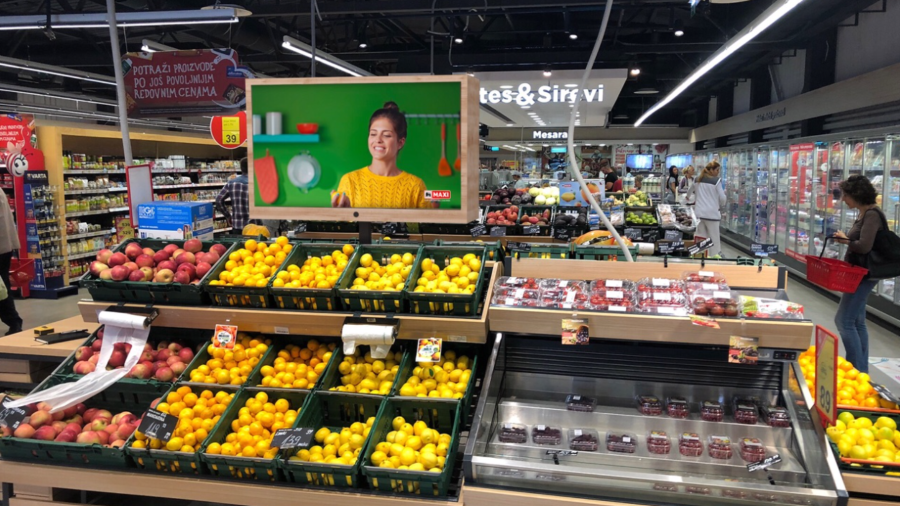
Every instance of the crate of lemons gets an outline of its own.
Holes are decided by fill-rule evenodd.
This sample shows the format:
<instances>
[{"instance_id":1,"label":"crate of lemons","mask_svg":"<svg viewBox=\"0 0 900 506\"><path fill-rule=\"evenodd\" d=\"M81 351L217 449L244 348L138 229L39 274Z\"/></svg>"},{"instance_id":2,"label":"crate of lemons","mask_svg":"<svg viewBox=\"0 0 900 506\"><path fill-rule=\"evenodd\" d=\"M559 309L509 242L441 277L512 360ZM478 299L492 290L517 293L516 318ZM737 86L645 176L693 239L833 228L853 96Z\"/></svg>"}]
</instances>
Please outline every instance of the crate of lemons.
<instances>
[{"instance_id":1,"label":"crate of lemons","mask_svg":"<svg viewBox=\"0 0 900 506\"><path fill-rule=\"evenodd\" d=\"M275 277L276 273L294 247L285 236L281 236L269 243L252 239L247 240L242 244L237 244L230 252L226 260L217 264L211 273L205 287L214 303L221 306L254 307L272 307L267 286Z\"/></svg>"},{"instance_id":2,"label":"crate of lemons","mask_svg":"<svg viewBox=\"0 0 900 506\"><path fill-rule=\"evenodd\" d=\"M395 381L404 359L404 351L398 346L389 350L385 356L378 359L374 358L368 346L359 346L352 355L343 355L342 351L338 350L339 356L334 360L339 361L329 369L323 379L322 388L326 388L331 391L359 394L367 394L383 396L392 394Z\"/></svg>"},{"instance_id":3,"label":"crate of lemons","mask_svg":"<svg viewBox=\"0 0 900 506\"><path fill-rule=\"evenodd\" d=\"M251 374L257 366L265 357L272 343L271 339L266 339L243 332L237 332L237 341L231 350L215 346L211 343L197 354L188 371L187 375L191 383L215 384L225 386L237 387L247 382Z\"/></svg>"},{"instance_id":4,"label":"crate of lemons","mask_svg":"<svg viewBox=\"0 0 900 506\"><path fill-rule=\"evenodd\" d=\"M318 390L311 396L296 426L316 429L314 440L309 448L286 450L282 455L281 464L288 481L300 484L327 487L356 487L361 463L361 455L367 443L383 398Z\"/></svg>"},{"instance_id":5,"label":"crate of lemons","mask_svg":"<svg viewBox=\"0 0 900 506\"><path fill-rule=\"evenodd\" d=\"M338 291L345 309L353 311L406 312L405 299L402 292L406 289L407 282L421 248L413 245L394 245L383 244L360 246L352 258L348 267L349 271L339 280Z\"/></svg>"},{"instance_id":6,"label":"crate of lemons","mask_svg":"<svg viewBox=\"0 0 900 506\"><path fill-rule=\"evenodd\" d=\"M338 310L337 301L333 290L348 266L350 257L355 250L354 245L346 244L340 247L330 244L299 244L293 249L271 283L270 290L274 298L276 307L290 309L319 310Z\"/></svg>"},{"instance_id":7,"label":"crate of lemons","mask_svg":"<svg viewBox=\"0 0 900 506\"><path fill-rule=\"evenodd\" d=\"M164 443L160 439L150 438L137 430L126 445L127 451L132 457L139 468L147 470L201 474L201 462L197 453L210 433L212 433L234 398L235 393L222 390L202 389L185 385L176 385L157 403L151 404L151 408L178 418L178 423L170 439Z\"/></svg>"},{"instance_id":8,"label":"crate of lemons","mask_svg":"<svg viewBox=\"0 0 900 506\"><path fill-rule=\"evenodd\" d=\"M310 339L303 345L292 343L287 345L276 353L269 355L263 360L262 364L249 380L247 384L272 389L300 389L309 390L318 385L320 378L324 375L337 347L337 343L321 343L315 339Z\"/></svg>"},{"instance_id":9,"label":"crate of lemons","mask_svg":"<svg viewBox=\"0 0 900 506\"><path fill-rule=\"evenodd\" d=\"M270 445L277 430L294 427L308 396L309 391L297 390L277 391L248 388L238 393L228 411L223 415L224 419L211 434L201 452L211 474L222 477L252 479L264 481L279 481L277 455L280 449Z\"/></svg>"},{"instance_id":10,"label":"crate of lemons","mask_svg":"<svg viewBox=\"0 0 900 506\"><path fill-rule=\"evenodd\" d=\"M885 471L898 471L897 466L878 466L877 463L895 464L900 462L900 433L897 422L900 416L893 414L885 416L878 412L870 412L851 410L841 410L835 423L826 429L826 433L833 444L833 449L843 458L871 462L871 465L863 462L851 464L841 462L841 467L847 468L864 466L865 469L877 469Z\"/></svg>"},{"instance_id":11,"label":"crate of lemons","mask_svg":"<svg viewBox=\"0 0 900 506\"><path fill-rule=\"evenodd\" d=\"M467 316L476 315L478 307L478 297L481 292L485 251L484 246L478 249L457 247L429 246L423 248L412 271L416 280L408 295L412 313L425 314Z\"/></svg>"},{"instance_id":12,"label":"crate of lemons","mask_svg":"<svg viewBox=\"0 0 900 506\"><path fill-rule=\"evenodd\" d=\"M443 353L439 362L435 363L419 363L404 375L404 383L399 389L399 395L403 397L425 397L451 399L461 399L465 396L471 379L474 362L466 355L457 356L456 352L449 350Z\"/></svg>"}]
</instances>

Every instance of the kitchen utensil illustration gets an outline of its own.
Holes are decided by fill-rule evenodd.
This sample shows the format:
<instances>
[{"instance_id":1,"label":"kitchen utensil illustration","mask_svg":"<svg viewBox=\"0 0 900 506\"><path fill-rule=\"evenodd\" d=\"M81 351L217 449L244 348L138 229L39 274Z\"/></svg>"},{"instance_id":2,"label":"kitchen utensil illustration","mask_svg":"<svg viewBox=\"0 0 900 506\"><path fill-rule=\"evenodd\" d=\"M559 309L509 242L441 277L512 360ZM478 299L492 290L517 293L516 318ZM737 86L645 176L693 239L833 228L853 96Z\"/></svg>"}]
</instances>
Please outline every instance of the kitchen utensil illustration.
<instances>
[{"instance_id":1,"label":"kitchen utensil illustration","mask_svg":"<svg viewBox=\"0 0 900 506\"><path fill-rule=\"evenodd\" d=\"M457 172L461 171L461 126L458 122L456 131L457 135L457 157L454 164L454 167Z\"/></svg>"},{"instance_id":2,"label":"kitchen utensil illustration","mask_svg":"<svg viewBox=\"0 0 900 506\"><path fill-rule=\"evenodd\" d=\"M266 135L282 135L282 114L278 112L270 112L266 114Z\"/></svg>"},{"instance_id":3,"label":"kitchen utensil illustration","mask_svg":"<svg viewBox=\"0 0 900 506\"><path fill-rule=\"evenodd\" d=\"M279 193L279 184L277 171L274 158L270 155L268 150L266 150L266 155L262 158L254 160L254 174L261 199L267 204L272 204L277 200Z\"/></svg>"},{"instance_id":4,"label":"kitchen utensil illustration","mask_svg":"<svg viewBox=\"0 0 900 506\"><path fill-rule=\"evenodd\" d=\"M321 168L319 163L312 155L307 152L303 152L293 157L289 162L287 168L288 177L292 184L300 189L303 193L307 193L310 188L314 187L319 181L321 174Z\"/></svg>"},{"instance_id":5,"label":"kitchen utensil illustration","mask_svg":"<svg viewBox=\"0 0 900 506\"><path fill-rule=\"evenodd\" d=\"M452 176L452 169L446 157L446 124L442 122L441 128L442 150L441 158L439 164L438 170L440 176Z\"/></svg>"}]
</instances>

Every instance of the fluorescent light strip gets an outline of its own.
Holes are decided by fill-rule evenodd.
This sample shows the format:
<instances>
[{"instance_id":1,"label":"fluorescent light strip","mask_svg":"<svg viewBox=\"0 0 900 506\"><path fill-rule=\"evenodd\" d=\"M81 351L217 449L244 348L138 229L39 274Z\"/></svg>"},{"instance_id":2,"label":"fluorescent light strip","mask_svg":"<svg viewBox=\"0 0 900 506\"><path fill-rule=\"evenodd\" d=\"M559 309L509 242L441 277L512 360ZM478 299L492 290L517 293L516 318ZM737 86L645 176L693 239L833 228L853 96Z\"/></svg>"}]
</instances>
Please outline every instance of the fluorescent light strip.
<instances>
[{"instance_id":1,"label":"fluorescent light strip","mask_svg":"<svg viewBox=\"0 0 900 506\"><path fill-rule=\"evenodd\" d=\"M51 92L47 92L33 91L29 89L10 85L0 84L0 91L19 94L64 100L69 100L77 102L82 102L116 107L116 102L112 100L106 100L87 97L71 94L59 94Z\"/></svg>"},{"instance_id":2,"label":"fluorescent light strip","mask_svg":"<svg viewBox=\"0 0 900 506\"><path fill-rule=\"evenodd\" d=\"M370 76L375 75L320 50L315 50L315 60L318 62L355 77ZM312 58L312 47L300 41L289 36L284 36L282 47L289 50L302 55L308 58Z\"/></svg>"},{"instance_id":3,"label":"fluorescent light strip","mask_svg":"<svg viewBox=\"0 0 900 506\"><path fill-rule=\"evenodd\" d=\"M693 84L732 54L738 50L760 34L802 2L804 0L782 0L780 4L772 6L751 24L728 42L692 73L668 95L661 101L656 104L637 120L634 126L638 127L654 113L671 102Z\"/></svg>"},{"instance_id":4,"label":"fluorescent light strip","mask_svg":"<svg viewBox=\"0 0 900 506\"><path fill-rule=\"evenodd\" d=\"M151 11L129 12L116 13L116 24L120 27L135 27L208 24L231 23L236 23L238 18L233 8L222 8L209 10ZM53 29L74 29L105 28L109 26L105 13L90 13L88 14L59 14L50 16L49 24L46 16L40 15L10 16L0 17L0 30L28 30L45 29L49 27Z\"/></svg>"},{"instance_id":5,"label":"fluorescent light strip","mask_svg":"<svg viewBox=\"0 0 900 506\"><path fill-rule=\"evenodd\" d=\"M116 83L113 77L70 69L64 67L60 67L22 60L14 58L0 56L0 67L4 67L33 72L93 82L106 85L115 86Z\"/></svg>"}]
</instances>

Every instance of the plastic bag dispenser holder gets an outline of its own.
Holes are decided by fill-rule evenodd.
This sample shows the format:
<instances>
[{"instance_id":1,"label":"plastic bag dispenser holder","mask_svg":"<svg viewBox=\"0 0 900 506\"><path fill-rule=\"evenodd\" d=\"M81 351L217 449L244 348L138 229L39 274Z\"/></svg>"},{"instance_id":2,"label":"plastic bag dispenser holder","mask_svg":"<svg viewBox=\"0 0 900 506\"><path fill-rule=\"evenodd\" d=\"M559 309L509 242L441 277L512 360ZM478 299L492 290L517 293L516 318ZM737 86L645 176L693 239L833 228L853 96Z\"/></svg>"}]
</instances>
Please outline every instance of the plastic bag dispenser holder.
<instances>
[{"instance_id":1,"label":"plastic bag dispenser holder","mask_svg":"<svg viewBox=\"0 0 900 506\"><path fill-rule=\"evenodd\" d=\"M385 317L362 317L356 316L346 318L342 327L341 337L343 344L343 351L345 355L352 355L360 345L369 345L371 349L371 354L374 359L384 359L398 336L400 321L389 315Z\"/></svg>"}]
</instances>

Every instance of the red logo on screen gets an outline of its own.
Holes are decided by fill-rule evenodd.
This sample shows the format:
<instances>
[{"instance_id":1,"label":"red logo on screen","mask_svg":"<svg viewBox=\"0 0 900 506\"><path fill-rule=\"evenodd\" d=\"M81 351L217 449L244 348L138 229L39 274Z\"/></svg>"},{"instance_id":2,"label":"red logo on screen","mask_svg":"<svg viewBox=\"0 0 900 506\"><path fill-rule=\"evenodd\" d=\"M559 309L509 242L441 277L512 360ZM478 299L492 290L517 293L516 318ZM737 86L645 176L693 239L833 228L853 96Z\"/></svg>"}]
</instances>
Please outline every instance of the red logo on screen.
<instances>
[{"instance_id":1,"label":"red logo on screen","mask_svg":"<svg viewBox=\"0 0 900 506\"><path fill-rule=\"evenodd\" d=\"M436 200L447 200L451 198L451 191L447 190L425 190L425 199Z\"/></svg>"}]
</instances>

